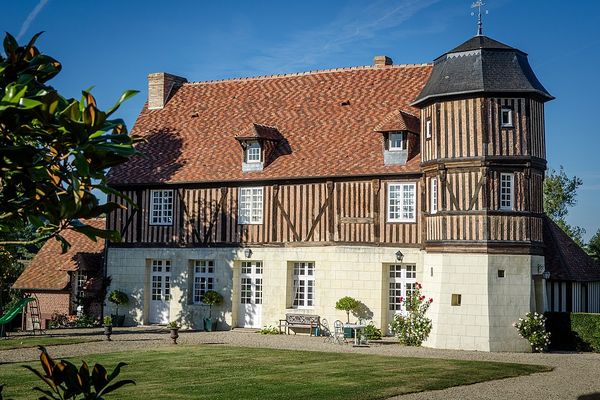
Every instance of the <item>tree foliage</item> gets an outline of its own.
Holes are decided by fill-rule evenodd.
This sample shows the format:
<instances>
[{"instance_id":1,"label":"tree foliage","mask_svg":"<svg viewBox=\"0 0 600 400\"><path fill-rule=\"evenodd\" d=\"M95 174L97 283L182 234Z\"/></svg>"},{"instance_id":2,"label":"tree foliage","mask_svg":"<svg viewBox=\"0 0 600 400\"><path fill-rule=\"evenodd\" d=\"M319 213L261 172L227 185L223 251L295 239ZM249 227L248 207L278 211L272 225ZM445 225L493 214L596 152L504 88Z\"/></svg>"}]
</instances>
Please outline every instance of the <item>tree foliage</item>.
<instances>
[{"instance_id":1,"label":"tree foliage","mask_svg":"<svg viewBox=\"0 0 600 400\"><path fill-rule=\"evenodd\" d=\"M54 237L62 243L64 251L70 246L60 234L61 230L69 228L84 234L94 240L97 236L119 241L119 232L97 229L82 223L78 219L98 217L117 208L115 203L101 203L93 192L114 193L107 185L106 174L108 168L122 163L135 153L133 146L135 139L129 135L122 119L110 119L122 102L134 95L137 91L125 91L113 107L105 111L99 109L89 89L83 91L80 99L65 98L47 83L61 71L61 64L53 58L40 52L35 44L41 33L35 34L26 46L19 46L13 36L7 33L3 42L4 56L0 55L0 232L13 232L21 226L32 224L40 236L37 240ZM0 245L15 244L11 241L0 241Z\"/></svg>"},{"instance_id":2,"label":"tree foliage","mask_svg":"<svg viewBox=\"0 0 600 400\"><path fill-rule=\"evenodd\" d=\"M600 261L600 229L598 229L587 245L586 249L588 253L593 258L598 261Z\"/></svg>"},{"instance_id":3,"label":"tree foliage","mask_svg":"<svg viewBox=\"0 0 600 400\"><path fill-rule=\"evenodd\" d=\"M11 289L12 285L25 268L23 261L32 258L34 253L38 251L41 244L39 243L26 246L10 246L4 247L0 246L0 311L8 309L21 297L20 291ZM7 233L0 232L0 240L32 242L36 237L33 227L30 225L15 230L15 232Z\"/></svg>"},{"instance_id":4,"label":"tree foliage","mask_svg":"<svg viewBox=\"0 0 600 400\"><path fill-rule=\"evenodd\" d=\"M584 228L569 225L565 220L570 208L576 204L577 189L584 183L581 179L575 176L570 179L565 172L562 165L558 171L552 169L546 177L544 183L544 212L559 226L577 243L583 247L583 235L585 232Z\"/></svg>"}]
</instances>

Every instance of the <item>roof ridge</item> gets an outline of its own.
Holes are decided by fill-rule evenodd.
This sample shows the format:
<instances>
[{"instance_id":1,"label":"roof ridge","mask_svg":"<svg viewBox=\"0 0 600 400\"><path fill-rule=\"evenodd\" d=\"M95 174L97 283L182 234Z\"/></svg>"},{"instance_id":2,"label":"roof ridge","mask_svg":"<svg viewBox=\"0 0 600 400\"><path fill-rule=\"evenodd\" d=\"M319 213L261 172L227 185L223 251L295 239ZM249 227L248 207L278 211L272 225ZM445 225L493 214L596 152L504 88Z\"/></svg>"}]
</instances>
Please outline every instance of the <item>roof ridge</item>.
<instances>
[{"instance_id":1,"label":"roof ridge","mask_svg":"<svg viewBox=\"0 0 600 400\"><path fill-rule=\"evenodd\" d=\"M390 69L411 68L431 66L434 64L432 63L422 63L420 64L398 64L388 65L384 67L371 65L335 68L292 73L251 76L245 77L230 78L214 80L184 82L184 86L219 83L236 82L252 81L274 79L312 75L342 72L348 72L360 70L383 70Z\"/></svg>"}]
</instances>

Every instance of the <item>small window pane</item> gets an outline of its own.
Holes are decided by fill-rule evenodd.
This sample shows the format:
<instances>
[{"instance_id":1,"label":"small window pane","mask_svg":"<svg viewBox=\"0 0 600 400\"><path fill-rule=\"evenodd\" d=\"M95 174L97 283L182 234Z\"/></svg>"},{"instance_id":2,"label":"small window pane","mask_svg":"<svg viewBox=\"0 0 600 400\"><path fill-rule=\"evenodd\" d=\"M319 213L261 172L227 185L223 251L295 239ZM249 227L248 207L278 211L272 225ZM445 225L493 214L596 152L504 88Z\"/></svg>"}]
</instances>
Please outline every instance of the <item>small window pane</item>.
<instances>
[{"instance_id":1,"label":"small window pane","mask_svg":"<svg viewBox=\"0 0 600 400\"><path fill-rule=\"evenodd\" d=\"M390 133L389 136L389 150L404 150L404 134L400 132L396 132L398 133Z\"/></svg>"},{"instance_id":2,"label":"small window pane","mask_svg":"<svg viewBox=\"0 0 600 400\"><path fill-rule=\"evenodd\" d=\"M150 224L155 225L171 225L173 221L173 190L153 190L151 193L151 201L150 208L152 211L150 218Z\"/></svg>"}]
</instances>

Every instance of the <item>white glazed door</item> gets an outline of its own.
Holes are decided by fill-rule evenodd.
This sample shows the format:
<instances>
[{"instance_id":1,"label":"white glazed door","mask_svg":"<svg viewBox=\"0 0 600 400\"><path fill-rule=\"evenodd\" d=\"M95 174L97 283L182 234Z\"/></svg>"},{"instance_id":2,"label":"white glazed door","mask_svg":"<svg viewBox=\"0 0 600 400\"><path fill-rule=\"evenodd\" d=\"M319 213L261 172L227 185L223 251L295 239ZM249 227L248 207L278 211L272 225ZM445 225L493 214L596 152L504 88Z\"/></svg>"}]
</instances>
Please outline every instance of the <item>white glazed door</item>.
<instances>
[{"instance_id":1,"label":"white glazed door","mask_svg":"<svg viewBox=\"0 0 600 400\"><path fill-rule=\"evenodd\" d=\"M170 311L171 283L170 279L171 275L171 264L169 260L152 260L150 280L150 287L151 291L150 296L149 322L153 324L165 324L169 322Z\"/></svg>"},{"instance_id":2,"label":"white glazed door","mask_svg":"<svg viewBox=\"0 0 600 400\"><path fill-rule=\"evenodd\" d=\"M416 265L393 264L389 266L389 309L388 321L391 322L395 314L404 313L403 301L401 301L411 294L415 287L416 283Z\"/></svg>"},{"instance_id":3,"label":"white glazed door","mask_svg":"<svg viewBox=\"0 0 600 400\"><path fill-rule=\"evenodd\" d=\"M258 261L245 261L241 263L240 286L240 304L238 316L238 326L248 328L260 328L262 321L262 309L263 277L262 279L263 269L262 262Z\"/></svg>"}]
</instances>

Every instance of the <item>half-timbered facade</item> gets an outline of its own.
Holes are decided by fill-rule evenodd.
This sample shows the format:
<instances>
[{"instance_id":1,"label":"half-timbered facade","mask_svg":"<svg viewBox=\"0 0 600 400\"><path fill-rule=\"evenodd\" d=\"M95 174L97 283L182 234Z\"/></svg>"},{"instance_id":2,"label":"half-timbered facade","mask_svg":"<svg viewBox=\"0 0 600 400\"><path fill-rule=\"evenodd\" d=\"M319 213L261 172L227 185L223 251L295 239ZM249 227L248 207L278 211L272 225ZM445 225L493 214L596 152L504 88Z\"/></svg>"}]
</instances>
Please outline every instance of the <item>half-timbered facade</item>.
<instances>
[{"instance_id":1,"label":"half-timbered facade","mask_svg":"<svg viewBox=\"0 0 600 400\"><path fill-rule=\"evenodd\" d=\"M205 311L200 298L207 289L223 293L222 317L227 327L257 327L274 324L289 311L313 314L332 320L343 317L334 307L338 298L349 295L363 302L359 314L385 329L404 297L418 280L435 300L430 310L434 326L429 346L485 350L515 350L527 347L510 324L525 312L546 307L541 273L545 269L542 188L545 167L544 102L552 98L534 75L523 52L478 35L428 65L394 65L388 57L375 57L375 65L296 74L189 83L185 79L164 73L149 75L149 98L133 129L146 140L138 146L143 155L110 171L110 183L127 198L111 197L124 207L108 216L107 227L121 232L123 241L108 245L107 268L113 287L128 292L133 300L130 312L131 323L162 323L177 319L190 326L198 326Z\"/></svg>"}]
</instances>

